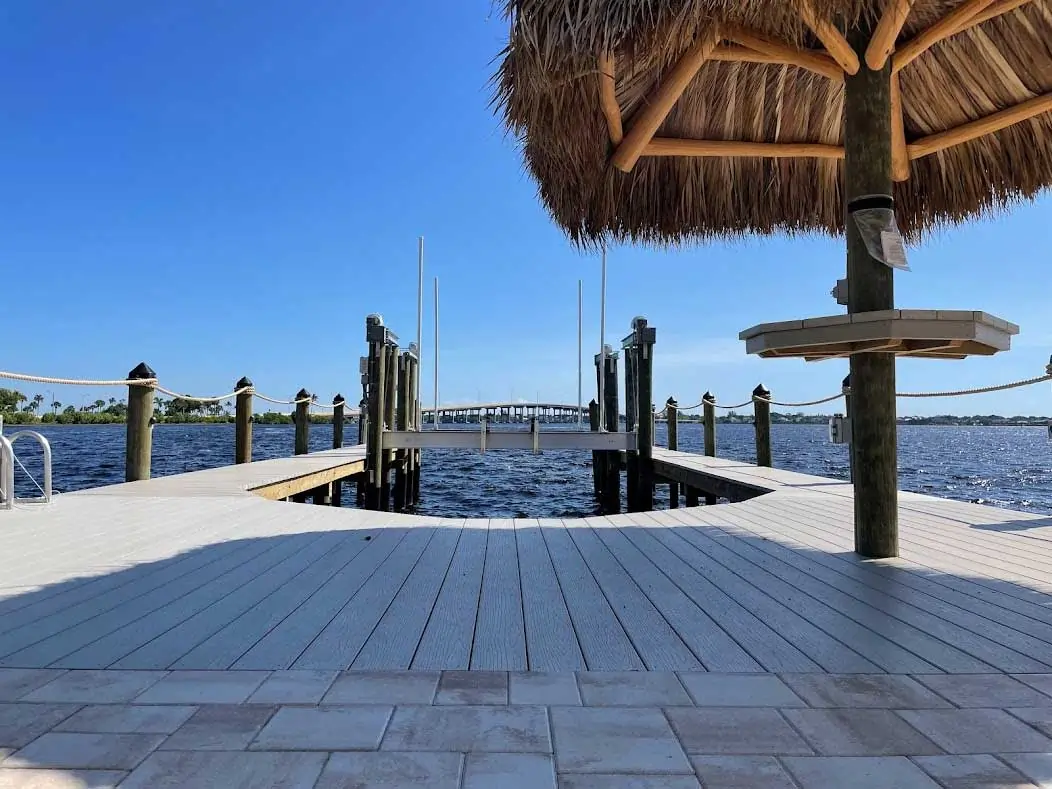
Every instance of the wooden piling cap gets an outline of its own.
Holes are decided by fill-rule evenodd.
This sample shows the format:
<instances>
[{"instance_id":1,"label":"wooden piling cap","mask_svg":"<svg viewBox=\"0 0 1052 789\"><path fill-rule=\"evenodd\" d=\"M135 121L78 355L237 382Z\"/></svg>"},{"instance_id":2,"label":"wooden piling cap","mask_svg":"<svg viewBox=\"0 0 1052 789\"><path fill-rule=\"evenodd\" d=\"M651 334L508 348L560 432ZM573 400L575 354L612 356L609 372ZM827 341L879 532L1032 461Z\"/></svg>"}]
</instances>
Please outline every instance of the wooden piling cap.
<instances>
[{"instance_id":1,"label":"wooden piling cap","mask_svg":"<svg viewBox=\"0 0 1052 789\"><path fill-rule=\"evenodd\" d=\"M154 379L157 377L155 371L148 365L144 362L140 362L137 366L130 371L126 377L130 380Z\"/></svg>"},{"instance_id":2,"label":"wooden piling cap","mask_svg":"<svg viewBox=\"0 0 1052 789\"><path fill-rule=\"evenodd\" d=\"M552 217L576 244L591 248L612 240L664 245L749 234L818 232L843 234L843 111L845 74L891 62L894 196L898 226L909 240L930 229L996 210L1052 185L1052 0L544 0L504 0L511 31L495 80L495 100L509 130L521 141L526 164ZM859 19L876 30L871 38L858 40Z\"/></svg>"}]
</instances>

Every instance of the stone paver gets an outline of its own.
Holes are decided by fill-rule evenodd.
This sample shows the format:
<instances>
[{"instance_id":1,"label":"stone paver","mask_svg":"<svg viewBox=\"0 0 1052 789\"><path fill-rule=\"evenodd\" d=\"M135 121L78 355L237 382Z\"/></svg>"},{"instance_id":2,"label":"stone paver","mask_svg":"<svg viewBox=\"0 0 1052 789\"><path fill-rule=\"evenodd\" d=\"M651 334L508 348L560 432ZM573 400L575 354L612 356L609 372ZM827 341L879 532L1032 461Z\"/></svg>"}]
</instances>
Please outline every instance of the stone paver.
<instances>
[{"instance_id":1,"label":"stone paver","mask_svg":"<svg viewBox=\"0 0 1052 789\"><path fill-rule=\"evenodd\" d=\"M26 694L52 681L64 673L64 670L48 669L34 669L0 668L0 701L18 701Z\"/></svg>"},{"instance_id":2,"label":"stone paver","mask_svg":"<svg viewBox=\"0 0 1052 789\"><path fill-rule=\"evenodd\" d=\"M913 759L922 769L948 789L1013 789L1032 786L1021 774L1010 768L993 756L989 755L955 755L953 756L920 756Z\"/></svg>"},{"instance_id":3,"label":"stone paver","mask_svg":"<svg viewBox=\"0 0 1052 789\"><path fill-rule=\"evenodd\" d=\"M527 753L471 753L466 756L466 762L463 789L556 789L556 779L553 759L550 754Z\"/></svg>"},{"instance_id":4,"label":"stone paver","mask_svg":"<svg viewBox=\"0 0 1052 789\"><path fill-rule=\"evenodd\" d=\"M559 789L702 789L696 778L685 775L634 775L567 774L559 776Z\"/></svg>"},{"instance_id":5,"label":"stone paver","mask_svg":"<svg viewBox=\"0 0 1052 789\"><path fill-rule=\"evenodd\" d=\"M509 675L509 698L511 704L554 706L581 705L581 700L575 675L570 672L517 672Z\"/></svg>"},{"instance_id":6,"label":"stone paver","mask_svg":"<svg viewBox=\"0 0 1052 789\"><path fill-rule=\"evenodd\" d=\"M1041 708L1015 708L1006 710L1040 731L1048 737L1052 738L1052 706Z\"/></svg>"},{"instance_id":7,"label":"stone paver","mask_svg":"<svg viewBox=\"0 0 1052 789\"><path fill-rule=\"evenodd\" d=\"M1012 766L1042 789L1049 789L1052 785L1052 752L1044 753L1008 754L999 755Z\"/></svg>"},{"instance_id":8,"label":"stone paver","mask_svg":"<svg viewBox=\"0 0 1052 789\"><path fill-rule=\"evenodd\" d=\"M251 746L255 750L295 750L302 751L373 750L378 749L392 712L392 707L369 705L361 706L308 708L298 707L282 707L265 726Z\"/></svg>"},{"instance_id":9,"label":"stone paver","mask_svg":"<svg viewBox=\"0 0 1052 789\"><path fill-rule=\"evenodd\" d=\"M683 672L679 677L696 705L704 707L802 707L807 705L775 675L763 674L726 675L696 672Z\"/></svg>"},{"instance_id":10,"label":"stone paver","mask_svg":"<svg viewBox=\"0 0 1052 789\"><path fill-rule=\"evenodd\" d=\"M143 734L114 734L51 732L41 736L5 760L4 766L116 770L130 770L138 764L164 740L163 735Z\"/></svg>"},{"instance_id":11,"label":"stone paver","mask_svg":"<svg viewBox=\"0 0 1052 789\"><path fill-rule=\"evenodd\" d=\"M241 750L246 748L274 713L276 708L257 705L212 705L202 707L160 746L162 750Z\"/></svg>"},{"instance_id":12,"label":"stone paver","mask_svg":"<svg viewBox=\"0 0 1052 789\"><path fill-rule=\"evenodd\" d=\"M128 774L122 771L82 770L16 769L0 769L0 789L115 789Z\"/></svg>"},{"instance_id":13,"label":"stone paver","mask_svg":"<svg viewBox=\"0 0 1052 789\"><path fill-rule=\"evenodd\" d=\"M1039 691L1052 699L1052 673L1045 673L1043 674L1017 674L1011 675L1018 680Z\"/></svg>"},{"instance_id":14,"label":"stone paver","mask_svg":"<svg viewBox=\"0 0 1052 789\"><path fill-rule=\"evenodd\" d=\"M462 769L460 754L450 753L392 752L367 752L363 753L336 753L331 756L315 789L408 789L412 787L431 789L459 789Z\"/></svg>"},{"instance_id":15,"label":"stone paver","mask_svg":"<svg viewBox=\"0 0 1052 789\"><path fill-rule=\"evenodd\" d=\"M812 754L812 750L776 710L760 708L669 708L666 713L686 751L691 754L780 755Z\"/></svg>"},{"instance_id":16,"label":"stone paver","mask_svg":"<svg viewBox=\"0 0 1052 789\"><path fill-rule=\"evenodd\" d=\"M259 688L270 672L260 671L225 671L188 670L171 672L135 699L140 704L234 704L243 702Z\"/></svg>"},{"instance_id":17,"label":"stone paver","mask_svg":"<svg viewBox=\"0 0 1052 789\"><path fill-rule=\"evenodd\" d=\"M789 757L782 761L804 789L831 789L843 787L853 789L939 789L938 785L919 768L905 757L897 756L876 757Z\"/></svg>"},{"instance_id":18,"label":"stone paver","mask_svg":"<svg viewBox=\"0 0 1052 789\"><path fill-rule=\"evenodd\" d=\"M821 755L832 756L926 755L942 753L941 749L907 723L893 711L882 709L793 709L784 711L786 718Z\"/></svg>"},{"instance_id":19,"label":"stone paver","mask_svg":"<svg viewBox=\"0 0 1052 789\"><path fill-rule=\"evenodd\" d=\"M578 681L583 703L588 706L627 706L658 707L693 704L677 675L669 672L645 672L578 672Z\"/></svg>"},{"instance_id":20,"label":"stone paver","mask_svg":"<svg viewBox=\"0 0 1052 789\"><path fill-rule=\"evenodd\" d=\"M341 673L324 697L323 704L346 704L427 705L433 702L439 679L439 672L417 671L383 672L361 671Z\"/></svg>"},{"instance_id":21,"label":"stone paver","mask_svg":"<svg viewBox=\"0 0 1052 789\"><path fill-rule=\"evenodd\" d=\"M901 675L829 674L787 674L782 677L795 693L812 707L872 708L907 709L950 708L949 703L910 677Z\"/></svg>"},{"instance_id":22,"label":"stone paver","mask_svg":"<svg viewBox=\"0 0 1052 789\"><path fill-rule=\"evenodd\" d=\"M166 672L159 671L89 670L73 670L65 673L23 697L26 701L94 704L130 702L165 676Z\"/></svg>"},{"instance_id":23,"label":"stone paver","mask_svg":"<svg viewBox=\"0 0 1052 789\"><path fill-rule=\"evenodd\" d=\"M0 703L0 747L15 749L23 747L42 734L48 731L73 714L80 708L76 705L57 704Z\"/></svg>"},{"instance_id":24,"label":"stone paver","mask_svg":"<svg viewBox=\"0 0 1052 789\"><path fill-rule=\"evenodd\" d=\"M231 789L312 789L325 763L326 755L321 753L207 752L162 752L151 754L121 785L121 789Z\"/></svg>"},{"instance_id":25,"label":"stone paver","mask_svg":"<svg viewBox=\"0 0 1052 789\"><path fill-rule=\"evenodd\" d=\"M442 673L434 703L439 704L490 705L502 705L508 703L508 676L506 672L477 671L446 671Z\"/></svg>"},{"instance_id":26,"label":"stone paver","mask_svg":"<svg viewBox=\"0 0 1052 789\"><path fill-rule=\"evenodd\" d=\"M699 777L703 782L705 789L796 789L796 785L775 757L766 756L693 756L691 760Z\"/></svg>"},{"instance_id":27,"label":"stone paver","mask_svg":"<svg viewBox=\"0 0 1052 789\"><path fill-rule=\"evenodd\" d=\"M92 705L84 708L55 727L55 731L63 731L87 733L118 733L169 734L175 731L187 721L198 709L194 706L136 705Z\"/></svg>"},{"instance_id":28,"label":"stone paver","mask_svg":"<svg viewBox=\"0 0 1052 789\"><path fill-rule=\"evenodd\" d=\"M950 754L967 754L1001 752L1041 752L1052 751L1052 741L1002 710L979 709L951 710L906 710L899 713L910 724Z\"/></svg>"},{"instance_id":29,"label":"stone paver","mask_svg":"<svg viewBox=\"0 0 1052 789\"><path fill-rule=\"evenodd\" d=\"M413 751L551 752L552 747L545 708L540 707L520 706L501 707L484 706L409 707L396 708L382 744L383 750L402 751Z\"/></svg>"},{"instance_id":30,"label":"stone paver","mask_svg":"<svg viewBox=\"0 0 1052 789\"><path fill-rule=\"evenodd\" d=\"M251 703L278 704L315 704L320 702L336 678L338 672L315 670L282 670L273 672L247 700Z\"/></svg>"},{"instance_id":31,"label":"stone paver","mask_svg":"<svg viewBox=\"0 0 1052 789\"><path fill-rule=\"evenodd\" d=\"M615 773L622 772L646 774L691 773L692 769L669 724L660 710L643 708L585 708L564 707L550 709L557 768L560 773L567 772Z\"/></svg>"},{"instance_id":32,"label":"stone paver","mask_svg":"<svg viewBox=\"0 0 1052 789\"><path fill-rule=\"evenodd\" d=\"M1050 706L1051 698L1009 676L997 674L957 675L918 675L917 679L959 707L978 708L1034 707Z\"/></svg>"}]
</instances>

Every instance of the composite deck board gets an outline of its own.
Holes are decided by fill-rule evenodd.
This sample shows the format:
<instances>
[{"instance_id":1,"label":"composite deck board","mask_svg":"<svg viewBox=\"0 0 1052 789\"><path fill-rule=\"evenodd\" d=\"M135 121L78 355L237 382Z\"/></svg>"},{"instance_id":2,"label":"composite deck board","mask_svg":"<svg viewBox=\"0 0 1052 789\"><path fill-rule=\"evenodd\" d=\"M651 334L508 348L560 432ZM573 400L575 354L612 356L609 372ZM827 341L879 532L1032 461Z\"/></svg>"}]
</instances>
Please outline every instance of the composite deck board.
<instances>
[{"instance_id":1,"label":"composite deck board","mask_svg":"<svg viewBox=\"0 0 1052 789\"><path fill-rule=\"evenodd\" d=\"M288 669L399 545L414 530L393 528L382 532L347 565L332 577L291 614L253 645L232 665L233 669Z\"/></svg>"},{"instance_id":2,"label":"composite deck board","mask_svg":"<svg viewBox=\"0 0 1052 789\"><path fill-rule=\"evenodd\" d=\"M426 624L449 568L463 530L459 528L437 529L426 549L425 556L416 565L351 665L351 669L409 669Z\"/></svg>"},{"instance_id":3,"label":"composite deck board","mask_svg":"<svg viewBox=\"0 0 1052 789\"><path fill-rule=\"evenodd\" d=\"M515 533L519 564L528 664L530 671L551 671L584 670L586 665L567 606L564 591L560 585L541 532L541 522L536 520L515 520Z\"/></svg>"},{"instance_id":4,"label":"composite deck board","mask_svg":"<svg viewBox=\"0 0 1052 789\"><path fill-rule=\"evenodd\" d=\"M596 528L595 534L640 587L683 642L688 646L706 670L724 672L752 672L763 671L762 666L755 660L703 610L688 597L671 581L616 528Z\"/></svg>"},{"instance_id":5,"label":"composite deck board","mask_svg":"<svg viewBox=\"0 0 1052 789\"><path fill-rule=\"evenodd\" d=\"M505 519L493 519L488 522L488 538L475 633L469 668L478 670L501 669L522 671L527 670L526 640L516 540L513 521Z\"/></svg>"},{"instance_id":6,"label":"composite deck board","mask_svg":"<svg viewBox=\"0 0 1052 789\"><path fill-rule=\"evenodd\" d=\"M631 640L636 650L649 670L701 670L702 664L634 579L619 563L591 528L572 527L567 530Z\"/></svg>"},{"instance_id":7,"label":"composite deck board","mask_svg":"<svg viewBox=\"0 0 1052 789\"><path fill-rule=\"evenodd\" d=\"M345 669L349 667L425 551L435 532L429 528L411 529L408 535L358 591L325 627L292 665L295 669Z\"/></svg>"},{"instance_id":8,"label":"composite deck board","mask_svg":"<svg viewBox=\"0 0 1052 789\"><path fill-rule=\"evenodd\" d=\"M564 595L569 613L587 666L591 670L643 670L645 665L595 579L563 525L559 524L542 528L541 534L546 543L554 568L562 589L567 591Z\"/></svg>"},{"instance_id":9,"label":"composite deck board","mask_svg":"<svg viewBox=\"0 0 1052 789\"><path fill-rule=\"evenodd\" d=\"M488 536L487 529L463 526L461 535L451 563L425 627L411 665L412 669L468 669L474 637Z\"/></svg>"},{"instance_id":10,"label":"composite deck board","mask_svg":"<svg viewBox=\"0 0 1052 789\"><path fill-rule=\"evenodd\" d=\"M255 644L307 600L310 596L359 555L368 544L367 539L376 537L376 530L343 532L339 544L301 573L286 581L278 588L210 637L195 646L171 665L173 669L227 669Z\"/></svg>"}]
</instances>

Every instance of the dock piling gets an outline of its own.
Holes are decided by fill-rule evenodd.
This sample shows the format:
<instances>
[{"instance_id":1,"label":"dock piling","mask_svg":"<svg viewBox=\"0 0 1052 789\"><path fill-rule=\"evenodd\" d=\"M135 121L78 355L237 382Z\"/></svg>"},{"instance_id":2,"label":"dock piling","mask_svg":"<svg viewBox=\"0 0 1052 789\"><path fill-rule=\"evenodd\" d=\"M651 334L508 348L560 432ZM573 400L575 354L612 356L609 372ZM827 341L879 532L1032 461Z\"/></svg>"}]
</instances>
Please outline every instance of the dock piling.
<instances>
[{"instance_id":1,"label":"dock piling","mask_svg":"<svg viewBox=\"0 0 1052 789\"><path fill-rule=\"evenodd\" d=\"M639 413L637 406L637 398L638 386L636 374L636 357L634 345L623 343L625 374L625 431L629 432L636 431ZM638 504L639 460L639 446L641 442L637 440L636 448L626 452L625 462L627 498L627 512L641 511Z\"/></svg>"},{"instance_id":2,"label":"dock piling","mask_svg":"<svg viewBox=\"0 0 1052 789\"><path fill-rule=\"evenodd\" d=\"M396 409L399 387L399 350L397 344L389 344L386 359L386 373L385 396L383 415L383 425L385 429L390 430L395 428ZM383 452L383 464L381 494L381 510L390 512L392 499L391 482L391 473L394 466L395 452L392 448Z\"/></svg>"},{"instance_id":3,"label":"dock piling","mask_svg":"<svg viewBox=\"0 0 1052 789\"><path fill-rule=\"evenodd\" d=\"M845 411L845 416L848 422L848 429L850 432L852 404L851 389L851 377L849 373L842 381L842 394L844 395ZM851 450L851 438L849 435L848 443L849 480L853 483L855 476L855 468L853 454Z\"/></svg>"},{"instance_id":4,"label":"dock piling","mask_svg":"<svg viewBox=\"0 0 1052 789\"><path fill-rule=\"evenodd\" d=\"M309 410L311 394L302 388L295 396L295 411L293 416L295 429L294 450L295 456L309 453ZM304 492L292 496L293 501L299 503L305 503L308 494Z\"/></svg>"},{"instance_id":5,"label":"dock piling","mask_svg":"<svg viewBox=\"0 0 1052 789\"><path fill-rule=\"evenodd\" d=\"M667 436L667 445L669 450L677 451L678 447L678 403L671 395L666 402ZM679 483L670 480L669 485L669 504L670 508L679 508Z\"/></svg>"},{"instance_id":6,"label":"dock piling","mask_svg":"<svg viewBox=\"0 0 1052 789\"><path fill-rule=\"evenodd\" d=\"M339 449L343 447L343 439L345 415L345 398L339 393L333 398L333 449ZM332 482L330 504L336 508L342 506L342 491L344 480L340 479Z\"/></svg>"},{"instance_id":7,"label":"dock piling","mask_svg":"<svg viewBox=\"0 0 1052 789\"><path fill-rule=\"evenodd\" d=\"M242 377L234 386L239 392L236 398L235 411L235 463L240 464L252 462L252 412L253 404L252 381L247 377Z\"/></svg>"},{"instance_id":8,"label":"dock piling","mask_svg":"<svg viewBox=\"0 0 1052 789\"><path fill-rule=\"evenodd\" d=\"M716 399L711 393L707 392L703 395L704 450L705 456L716 457L715 411ZM717 504L717 499L715 495L706 494L705 499L707 505Z\"/></svg>"},{"instance_id":9,"label":"dock piling","mask_svg":"<svg viewBox=\"0 0 1052 789\"><path fill-rule=\"evenodd\" d=\"M621 504L621 451L604 451L601 466L603 475L601 483L601 511L605 514L615 514L620 512ZM608 345L605 350L606 368L603 372L604 378L603 390L606 427L607 432L619 432L618 355Z\"/></svg>"},{"instance_id":10,"label":"dock piling","mask_svg":"<svg viewBox=\"0 0 1052 789\"><path fill-rule=\"evenodd\" d=\"M127 376L129 381L139 381L150 380L149 384L128 383L128 404L126 434L126 469L125 480L129 482L149 479L151 474L152 440L151 424L153 415L154 392L153 383L156 379L156 374L145 362L141 362Z\"/></svg>"},{"instance_id":11,"label":"dock piling","mask_svg":"<svg viewBox=\"0 0 1052 789\"><path fill-rule=\"evenodd\" d=\"M772 467L771 438L771 426L770 403L771 393L761 383L753 390L754 419L756 454L756 466Z\"/></svg>"},{"instance_id":12,"label":"dock piling","mask_svg":"<svg viewBox=\"0 0 1052 789\"><path fill-rule=\"evenodd\" d=\"M633 320L634 376L636 380L635 403L639 421L638 429L637 480L636 490L637 496L636 511L648 511L653 509L654 499L654 471L653 462L654 426L655 420L653 404L653 357L656 338L656 330L648 325L646 318L638 317Z\"/></svg>"},{"instance_id":13,"label":"dock piling","mask_svg":"<svg viewBox=\"0 0 1052 789\"><path fill-rule=\"evenodd\" d=\"M603 457L602 453L597 450L593 450L592 455L592 464L593 488L594 498L598 503L601 499L601 488L602 472L601 465ZM600 428L599 413L599 406L594 398L588 403L589 425L591 432L599 432Z\"/></svg>"},{"instance_id":14,"label":"dock piling","mask_svg":"<svg viewBox=\"0 0 1052 789\"><path fill-rule=\"evenodd\" d=\"M396 358L397 380L395 410L395 426L398 431L404 431L408 429L409 391L410 377L409 372L410 354L407 350ZM407 509L407 462L408 450L401 449L396 451L394 463L394 509L400 512Z\"/></svg>"}]
</instances>

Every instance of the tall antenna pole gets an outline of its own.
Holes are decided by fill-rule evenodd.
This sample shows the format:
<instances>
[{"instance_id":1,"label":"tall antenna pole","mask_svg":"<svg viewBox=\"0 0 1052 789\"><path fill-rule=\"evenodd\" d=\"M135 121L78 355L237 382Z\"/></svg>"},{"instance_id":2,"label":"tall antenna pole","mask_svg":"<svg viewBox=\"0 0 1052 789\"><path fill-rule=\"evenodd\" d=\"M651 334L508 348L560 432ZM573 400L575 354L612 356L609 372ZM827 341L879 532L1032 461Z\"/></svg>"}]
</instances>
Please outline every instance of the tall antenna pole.
<instances>
[{"instance_id":1,"label":"tall antenna pole","mask_svg":"<svg viewBox=\"0 0 1052 789\"><path fill-rule=\"evenodd\" d=\"M439 314L439 281L436 276L434 279L434 429L439 430Z\"/></svg>"},{"instance_id":2,"label":"tall antenna pole","mask_svg":"<svg viewBox=\"0 0 1052 789\"><path fill-rule=\"evenodd\" d=\"M424 286L424 236L419 236L418 241L418 280L417 319L417 353L418 365L422 358L422 333ZM420 395L421 385L420 376L417 375L415 381L415 401L422 409ZM421 414L414 414L413 419L419 430L422 422Z\"/></svg>"},{"instance_id":3,"label":"tall antenna pole","mask_svg":"<svg viewBox=\"0 0 1052 789\"><path fill-rule=\"evenodd\" d=\"M599 398L599 420L601 432L606 430L605 411L605 373L607 362L605 338L606 301L607 281L607 269L606 246L604 241L602 246L601 259L601 297L600 320L600 348L601 366L598 378Z\"/></svg>"},{"instance_id":4,"label":"tall antenna pole","mask_svg":"<svg viewBox=\"0 0 1052 789\"><path fill-rule=\"evenodd\" d=\"M583 354L583 280L579 279L578 284L578 393L578 398L577 402L578 408L578 425L579 431L583 426L582 401L583 385L583 370L582 366Z\"/></svg>"}]
</instances>

